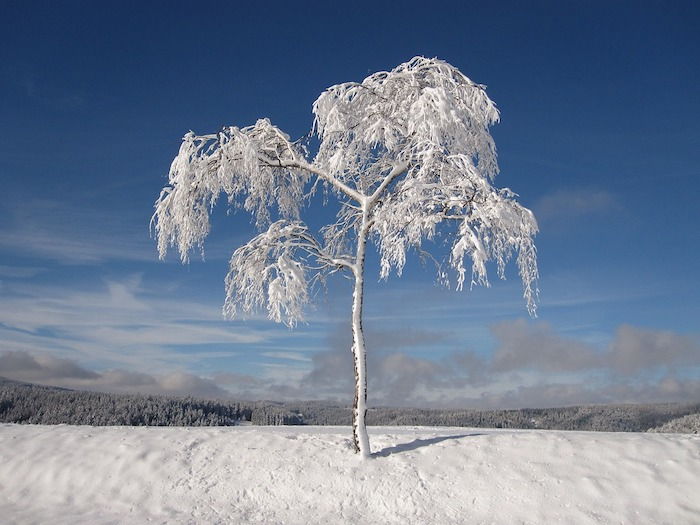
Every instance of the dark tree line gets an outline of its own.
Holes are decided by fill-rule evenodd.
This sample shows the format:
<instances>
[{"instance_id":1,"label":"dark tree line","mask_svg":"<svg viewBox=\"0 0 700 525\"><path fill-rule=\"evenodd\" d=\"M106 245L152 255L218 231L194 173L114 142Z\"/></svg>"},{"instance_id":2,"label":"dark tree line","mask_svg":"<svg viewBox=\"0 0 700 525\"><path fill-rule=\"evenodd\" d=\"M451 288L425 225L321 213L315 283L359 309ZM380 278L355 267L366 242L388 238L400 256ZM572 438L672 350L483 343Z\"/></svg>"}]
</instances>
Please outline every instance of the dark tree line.
<instances>
[{"instance_id":1,"label":"dark tree line","mask_svg":"<svg viewBox=\"0 0 700 525\"><path fill-rule=\"evenodd\" d=\"M149 426L197 426L232 425L251 420L254 411L262 409L254 403L226 402L188 398L103 393L62 389L2 380L0 384L0 421L5 422L37 424L83 424L99 426L112 425Z\"/></svg>"},{"instance_id":2,"label":"dark tree line","mask_svg":"<svg viewBox=\"0 0 700 525\"><path fill-rule=\"evenodd\" d=\"M369 409L367 416L369 425L434 426L560 430L644 432L692 414L700 414L700 404L669 404L656 404L593 405L556 408L504 410L394 408L386 407ZM349 425L351 420L350 408L319 403L288 404L290 410L303 414L304 425ZM668 428L686 428L677 425Z\"/></svg>"},{"instance_id":3,"label":"dark tree line","mask_svg":"<svg viewBox=\"0 0 700 525\"><path fill-rule=\"evenodd\" d=\"M154 426L225 426L243 424L270 425L351 425L351 407L319 402L278 403L265 401L237 401L103 393L72 390L21 383L0 378L0 422L34 424L64 424ZM477 410L471 409L449 410L380 407L369 409L367 416L369 425L438 426L461 426L466 427L639 432L651 430L674 432L697 432L700 415L700 403L692 404L662 404L581 406L541 409L497 410Z\"/></svg>"}]
</instances>

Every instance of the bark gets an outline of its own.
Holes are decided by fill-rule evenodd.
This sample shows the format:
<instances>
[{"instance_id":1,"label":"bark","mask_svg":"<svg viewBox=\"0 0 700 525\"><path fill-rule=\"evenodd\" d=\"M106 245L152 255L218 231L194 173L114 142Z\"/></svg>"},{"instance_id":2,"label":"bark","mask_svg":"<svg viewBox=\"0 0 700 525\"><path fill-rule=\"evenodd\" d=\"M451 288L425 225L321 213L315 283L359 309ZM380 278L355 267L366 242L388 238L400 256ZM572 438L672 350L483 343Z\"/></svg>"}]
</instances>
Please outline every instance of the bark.
<instances>
[{"instance_id":1,"label":"bark","mask_svg":"<svg viewBox=\"0 0 700 525\"><path fill-rule=\"evenodd\" d=\"M364 336L362 326L362 318L365 252L368 221L366 209L363 214L363 218L358 237L356 260L353 268L355 280L353 295L352 317L353 351L355 375L355 393L352 414L353 441L355 450L364 458L368 458L371 454L365 419L366 419L367 382L366 369L366 354Z\"/></svg>"}]
</instances>

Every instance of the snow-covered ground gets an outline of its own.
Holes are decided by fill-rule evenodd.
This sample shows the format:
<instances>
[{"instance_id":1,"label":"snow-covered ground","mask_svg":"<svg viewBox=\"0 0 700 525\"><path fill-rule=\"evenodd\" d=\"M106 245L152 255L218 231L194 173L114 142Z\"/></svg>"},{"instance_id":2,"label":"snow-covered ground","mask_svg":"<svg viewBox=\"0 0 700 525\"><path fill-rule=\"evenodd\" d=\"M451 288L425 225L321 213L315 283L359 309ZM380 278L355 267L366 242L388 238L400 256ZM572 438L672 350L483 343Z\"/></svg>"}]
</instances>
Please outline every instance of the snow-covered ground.
<instances>
[{"instance_id":1,"label":"snow-covered ground","mask_svg":"<svg viewBox=\"0 0 700 525\"><path fill-rule=\"evenodd\" d=\"M366 523L437 524L462 523L514 524L519 523L700 524L700 437L692 435L493 430L454 428L370 427L374 458L364 461L350 451L348 427L254 427L188 428L53 426L25 426L0 424L0 522L5 524L254 523L306 524Z\"/></svg>"}]
</instances>

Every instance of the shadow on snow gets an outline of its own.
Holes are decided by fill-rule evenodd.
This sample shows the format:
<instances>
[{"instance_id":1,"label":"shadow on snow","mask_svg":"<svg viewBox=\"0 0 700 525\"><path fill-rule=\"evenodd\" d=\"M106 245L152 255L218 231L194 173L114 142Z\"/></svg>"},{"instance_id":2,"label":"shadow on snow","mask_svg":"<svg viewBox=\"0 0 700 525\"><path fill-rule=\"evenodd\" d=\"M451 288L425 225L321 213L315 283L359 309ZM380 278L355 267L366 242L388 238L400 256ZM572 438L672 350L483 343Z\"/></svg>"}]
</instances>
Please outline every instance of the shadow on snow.
<instances>
[{"instance_id":1,"label":"shadow on snow","mask_svg":"<svg viewBox=\"0 0 700 525\"><path fill-rule=\"evenodd\" d=\"M473 437L483 435L483 433L472 433L468 434L442 436L426 439L416 439L408 443L400 444L385 448L372 454L373 457L386 457L395 454L415 450L419 448L436 444L447 440L460 439L467 437Z\"/></svg>"}]
</instances>

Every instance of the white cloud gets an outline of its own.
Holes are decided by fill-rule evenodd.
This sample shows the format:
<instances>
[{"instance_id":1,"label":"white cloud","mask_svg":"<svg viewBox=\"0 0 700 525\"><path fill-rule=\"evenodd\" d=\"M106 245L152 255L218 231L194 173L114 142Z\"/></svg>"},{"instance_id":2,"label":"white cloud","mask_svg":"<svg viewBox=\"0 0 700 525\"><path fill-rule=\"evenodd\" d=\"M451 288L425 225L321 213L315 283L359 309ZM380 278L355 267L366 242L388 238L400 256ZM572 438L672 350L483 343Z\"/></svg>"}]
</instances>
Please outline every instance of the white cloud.
<instances>
[{"instance_id":1,"label":"white cloud","mask_svg":"<svg viewBox=\"0 0 700 525\"><path fill-rule=\"evenodd\" d=\"M565 338L555 333L547 323L528 324L523 320L518 320L498 323L492 327L492 331L498 343L491 360L491 369L495 372L507 372L517 370L526 370L532 368L548 372L567 372L597 368L603 366L600 353L590 346L577 341Z\"/></svg>"},{"instance_id":2,"label":"white cloud","mask_svg":"<svg viewBox=\"0 0 700 525\"><path fill-rule=\"evenodd\" d=\"M294 361L309 362L311 361L311 358L301 353L295 352L261 352L261 356L275 359L288 360Z\"/></svg>"},{"instance_id":3,"label":"white cloud","mask_svg":"<svg viewBox=\"0 0 700 525\"><path fill-rule=\"evenodd\" d=\"M55 261L66 264L95 264L111 260L156 261L156 253L148 234L147 217L109 213L101 209L88 206L83 202L74 203L38 198L28 198L5 203L7 218L0 233L0 248L12 252L35 256L44 260Z\"/></svg>"},{"instance_id":4,"label":"white cloud","mask_svg":"<svg viewBox=\"0 0 700 525\"><path fill-rule=\"evenodd\" d=\"M529 323L519 320L495 324L491 329L498 342L491 363L491 369L495 372L518 370L535 370L543 372L603 371L607 373L626 377L644 373L674 370L680 367L700 367L700 339L696 336L682 335L667 331L658 331L621 324L608 345L601 348L559 335L547 323Z\"/></svg>"},{"instance_id":5,"label":"white cloud","mask_svg":"<svg viewBox=\"0 0 700 525\"><path fill-rule=\"evenodd\" d=\"M158 261L155 241L151 238L150 223L151 206L158 194L154 192L153 201L145 201L142 208L122 209L117 212L110 208L98 205L105 195L95 194L96 190L92 188L79 188L80 195L73 195L70 200L58 200L28 196L13 196L0 203L0 214L3 224L0 234L0 251L34 257L42 261L42 266L54 261L64 265L99 265L107 262L124 261L148 263ZM238 244L230 235L222 236L217 227L221 223L239 221L237 231L244 236L252 233L252 228L243 217L227 217L222 212L223 218L212 217L213 234L207 243L206 252L207 260L227 260ZM180 261L172 249L168 261ZM199 260L199 254L194 252L192 259ZM100 188L101 192L106 193L105 188Z\"/></svg>"},{"instance_id":6,"label":"white cloud","mask_svg":"<svg viewBox=\"0 0 700 525\"><path fill-rule=\"evenodd\" d=\"M65 286L39 286L23 283L15 284L3 294L3 299L0 303L0 335L5 350L30 350L62 357L78 358L101 364L102 368L127 366L136 369L144 367L150 370L173 370L180 366L189 365L208 356L231 356L247 345L270 342L290 336L287 330L273 325L263 330L257 329L248 324L224 321L218 308L178 297L172 301L168 296L152 293L153 284L143 282L138 275L119 281L108 281L94 289L80 290ZM211 346L201 354L181 351L186 345Z\"/></svg>"},{"instance_id":7,"label":"white cloud","mask_svg":"<svg viewBox=\"0 0 700 525\"><path fill-rule=\"evenodd\" d=\"M612 194L605 190L589 188L579 188L575 189L563 189L555 191L542 197L534 204L533 209L538 220L542 223L553 223L557 221L575 219L583 217L604 215L620 209L620 205Z\"/></svg>"},{"instance_id":8,"label":"white cloud","mask_svg":"<svg viewBox=\"0 0 700 525\"><path fill-rule=\"evenodd\" d=\"M218 307L190 300L175 286L163 293L161 285L136 274L117 280L108 280L88 290L64 285L41 286L22 280L9 283L0 302L0 351L24 352L35 360L26 364L23 379L48 381L65 386L124 391L183 392L190 388L201 394L221 395L212 385L248 399L334 399L346 402L352 399L353 377L349 330L344 322L328 335L327 328L291 331L271 323L243 323L223 321ZM625 401L634 396L648 400L683 400L695 390L692 370L700 371L700 344L695 337L622 325L608 343L593 344L557 332L545 323L519 320L496 323L491 329L493 352L488 354L455 348L472 331L476 316L454 332L444 332L437 310L429 329L419 330L411 320L422 316L417 310L411 318L367 322L368 362L371 404L427 406L550 406L574 403ZM203 369L203 360L240 356L256 346L258 360L247 359L247 370L223 370L211 380L192 373ZM82 363L78 368L97 377L79 377L81 372L69 364ZM312 341L308 349L293 341ZM441 350L432 356L426 352L432 347ZM465 305L462 314L476 307ZM196 344L197 352L186 348ZM480 341L476 348L487 348Z\"/></svg>"},{"instance_id":9,"label":"white cloud","mask_svg":"<svg viewBox=\"0 0 700 525\"><path fill-rule=\"evenodd\" d=\"M71 360L58 358L48 355L33 356L24 351L11 351L0 354L0 375L9 378L32 382L36 382L93 379L97 378L98 374L81 367Z\"/></svg>"},{"instance_id":10,"label":"white cloud","mask_svg":"<svg viewBox=\"0 0 700 525\"><path fill-rule=\"evenodd\" d=\"M547 407L593 403L662 402L695 401L700 395L700 377L690 369L700 370L700 344L692 337L622 326L608 346L597 349L561 336L545 325L514 321L493 326L497 347L492 355L486 356L469 351L455 352L438 359L417 357L406 352L376 348L368 356L370 405L496 408ZM352 399L354 377L351 354L347 347L337 346L333 351L311 353L310 369L300 355L286 352L263 352L260 356L289 362L261 362L262 373L256 376L233 372L221 372L209 378L178 370L160 374L144 373L145 367L128 369L119 368L98 372L87 369L73 360L22 351L0 354L0 374L10 378L69 387L122 392L165 393L219 397L226 395L247 399L323 399L349 403ZM517 340L521 356L516 359L511 355ZM574 351L582 352L583 358L575 357Z\"/></svg>"},{"instance_id":11,"label":"white cloud","mask_svg":"<svg viewBox=\"0 0 700 525\"><path fill-rule=\"evenodd\" d=\"M220 387L213 380L178 370L167 374L150 374L120 369L114 369L99 373L86 369L70 359L58 359L50 355L32 354L22 351L0 353L0 376L10 379L48 385L79 389L114 392L137 392L148 394L189 395L208 398L221 398L230 397L230 393Z\"/></svg>"},{"instance_id":12,"label":"white cloud","mask_svg":"<svg viewBox=\"0 0 700 525\"><path fill-rule=\"evenodd\" d=\"M14 266L0 265L0 277L21 279L33 277L46 271L45 268L26 266Z\"/></svg>"},{"instance_id":13,"label":"white cloud","mask_svg":"<svg viewBox=\"0 0 700 525\"><path fill-rule=\"evenodd\" d=\"M504 408L557 406L590 403L694 401L700 393L700 342L694 337L627 326L621 326L609 344L598 347L560 335L545 323L528 323L518 320L496 324L491 328L497 345L491 355L480 355L468 350L457 352L435 359L416 356L407 351L398 351L389 345L375 344L368 354L370 404L383 405ZM353 368L351 355L343 339L336 336L333 350L312 354L312 368L297 383L280 373L276 378L246 386L247 391L268 397L276 392L299 398L331 399L349 402L352 398ZM390 339L390 333L385 331L377 343Z\"/></svg>"},{"instance_id":14,"label":"white cloud","mask_svg":"<svg viewBox=\"0 0 700 525\"><path fill-rule=\"evenodd\" d=\"M681 367L693 367L700 366L700 340L696 337L681 335L667 331L655 331L622 324L618 329L610 346L609 353L610 364L619 374L632 375L647 370L651 370L659 368L670 369Z\"/></svg>"}]
</instances>

